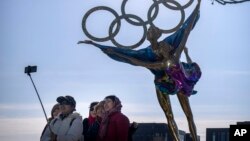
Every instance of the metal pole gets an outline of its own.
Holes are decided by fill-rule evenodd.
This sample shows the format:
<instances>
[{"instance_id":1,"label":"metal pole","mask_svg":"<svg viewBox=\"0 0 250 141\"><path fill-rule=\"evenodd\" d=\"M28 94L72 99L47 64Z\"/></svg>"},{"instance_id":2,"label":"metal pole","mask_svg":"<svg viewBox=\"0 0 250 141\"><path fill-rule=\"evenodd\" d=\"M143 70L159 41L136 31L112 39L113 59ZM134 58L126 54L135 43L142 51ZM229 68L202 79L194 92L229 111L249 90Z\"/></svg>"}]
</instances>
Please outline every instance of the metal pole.
<instances>
[{"instance_id":1,"label":"metal pole","mask_svg":"<svg viewBox=\"0 0 250 141\"><path fill-rule=\"evenodd\" d=\"M43 105L40 97L37 90L32 78L30 73L28 73L28 75L30 78L34 87L39 100L43 110L47 123L48 121L48 119Z\"/></svg>"}]
</instances>

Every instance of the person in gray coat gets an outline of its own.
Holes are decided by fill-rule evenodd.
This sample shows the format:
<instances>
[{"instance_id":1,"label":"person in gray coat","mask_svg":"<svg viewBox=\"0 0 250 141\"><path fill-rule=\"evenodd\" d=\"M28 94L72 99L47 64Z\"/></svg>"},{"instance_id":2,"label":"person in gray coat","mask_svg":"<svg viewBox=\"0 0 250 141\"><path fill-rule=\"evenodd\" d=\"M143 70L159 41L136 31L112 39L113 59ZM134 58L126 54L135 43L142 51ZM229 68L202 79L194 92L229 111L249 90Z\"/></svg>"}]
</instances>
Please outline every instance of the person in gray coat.
<instances>
[{"instance_id":1,"label":"person in gray coat","mask_svg":"<svg viewBox=\"0 0 250 141\"><path fill-rule=\"evenodd\" d=\"M54 141L54 140L59 141L78 141L82 140L83 136L82 134L83 130L82 119L81 115L79 113L75 112L76 102L72 96L61 96L57 98L57 101L60 105L61 114L50 122L50 126L52 131L52 136L51 140Z\"/></svg>"}]
</instances>

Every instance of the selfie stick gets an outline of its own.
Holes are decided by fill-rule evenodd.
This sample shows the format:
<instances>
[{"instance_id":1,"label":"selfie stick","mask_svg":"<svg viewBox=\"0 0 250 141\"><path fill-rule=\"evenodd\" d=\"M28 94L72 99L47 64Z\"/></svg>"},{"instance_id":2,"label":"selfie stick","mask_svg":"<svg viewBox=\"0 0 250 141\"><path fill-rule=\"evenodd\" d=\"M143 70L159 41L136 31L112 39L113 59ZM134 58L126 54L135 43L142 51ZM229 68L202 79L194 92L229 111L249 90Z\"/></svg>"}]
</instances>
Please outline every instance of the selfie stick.
<instances>
[{"instance_id":1,"label":"selfie stick","mask_svg":"<svg viewBox=\"0 0 250 141\"><path fill-rule=\"evenodd\" d=\"M36 87L34 83L30 73L31 73L30 68L32 67L30 66L26 67L25 70L25 74L26 72L27 74L30 78L35 90L41 105L45 116L47 123L48 121L48 119L43 105L41 99L39 95ZM36 72L36 69L35 70L34 72ZM26 70L30 70L29 71L26 71ZM34 67L36 68L36 66Z\"/></svg>"}]
</instances>

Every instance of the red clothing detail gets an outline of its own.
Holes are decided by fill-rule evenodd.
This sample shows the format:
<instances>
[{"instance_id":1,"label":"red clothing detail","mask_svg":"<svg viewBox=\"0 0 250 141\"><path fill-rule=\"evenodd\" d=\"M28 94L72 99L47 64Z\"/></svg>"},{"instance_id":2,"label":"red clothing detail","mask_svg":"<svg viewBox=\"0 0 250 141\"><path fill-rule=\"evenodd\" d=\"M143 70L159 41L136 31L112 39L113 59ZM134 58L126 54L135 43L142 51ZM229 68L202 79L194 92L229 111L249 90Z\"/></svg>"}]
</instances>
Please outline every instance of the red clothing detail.
<instances>
[{"instance_id":1,"label":"red clothing detail","mask_svg":"<svg viewBox=\"0 0 250 141\"><path fill-rule=\"evenodd\" d=\"M88 121L88 125L90 126L95 122L96 118L91 116L91 114L89 114Z\"/></svg>"},{"instance_id":2,"label":"red clothing detail","mask_svg":"<svg viewBox=\"0 0 250 141\"><path fill-rule=\"evenodd\" d=\"M111 115L109 121L106 134L101 140L99 136L97 141L128 141L128 137L129 125L130 125L129 120L126 116L119 112L116 112Z\"/></svg>"}]
</instances>

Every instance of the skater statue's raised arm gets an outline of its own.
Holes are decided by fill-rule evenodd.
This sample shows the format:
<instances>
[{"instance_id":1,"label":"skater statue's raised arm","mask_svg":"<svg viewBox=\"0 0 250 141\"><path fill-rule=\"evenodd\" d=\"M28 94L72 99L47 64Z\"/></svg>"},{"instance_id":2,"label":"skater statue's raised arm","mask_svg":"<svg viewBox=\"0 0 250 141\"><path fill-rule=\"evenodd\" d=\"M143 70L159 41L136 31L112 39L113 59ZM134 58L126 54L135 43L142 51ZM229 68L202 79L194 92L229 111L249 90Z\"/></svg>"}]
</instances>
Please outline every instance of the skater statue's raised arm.
<instances>
[{"instance_id":1,"label":"skater statue's raised arm","mask_svg":"<svg viewBox=\"0 0 250 141\"><path fill-rule=\"evenodd\" d=\"M188 53L188 48L186 47L185 46L184 51L186 58L187 63L189 64L193 63L193 62Z\"/></svg>"},{"instance_id":2,"label":"skater statue's raised arm","mask_svg":"<svg viewBox=\"0 0 250 141\"><path fill-rule=\"evenodd\" d=\"M82 41L79 41L78 44L83 44L81 43L88 44L92 45L101 49L111 48L115 48L116 47L102 45L92 41L93 40L86 40Z\"/></svg>"},{"instance_id":3,"label":"skater statue's raised arm","mask_svg":"<svg viewBox=\"0 0 250 141\"><path fill-rule=\"evenodd\" d=\"M199 10L200 4L199 2L191 16L190 17L189 21L182 26L185 26L186 27L184 31L183 36L180 43L179 44L176 49L174 53L174 54L176 58L180 58L181 54L184 49L188 38L190 33L194 26L196 22L199 17Z\"/></svg>"},{"instance_id":4,"label":"skater statue's raised arm","mask_svg":"<svg viewBox=\"0 0 250 141\"><path fill-rule=\"evenodd\" d=\"M151 48L144 48L139 50L135 50L124 48L120 48L111 46L107 46L99 44L96 43L90 40L87 40L83 41L79 41L78 44L83 44L81 43L88 44L92 45L102 50L103 52L104 53L114 60L126 63L137 66L137 65L133 63L129 60L126 58L132 57L139 60L144 61L152 61L156 60L156 57Z\"/></svg>"},{"instance_id":5,"label":"skater statue's raised arm","mask_svg":"<svg viewBox=\"0 0 250 141\"><path fill-rule=\"evenodd\" d=\"M132 62L134 64L138 66L146 67L146 68L150 69L154 69L158 70L159 69L164 68L164 63L162 61L152 62L148 62L139 60L135 58L126 56L122 54L119 54L115 52L110 52L120 57L125 58Z\"/></svg>"}]
</instances>

